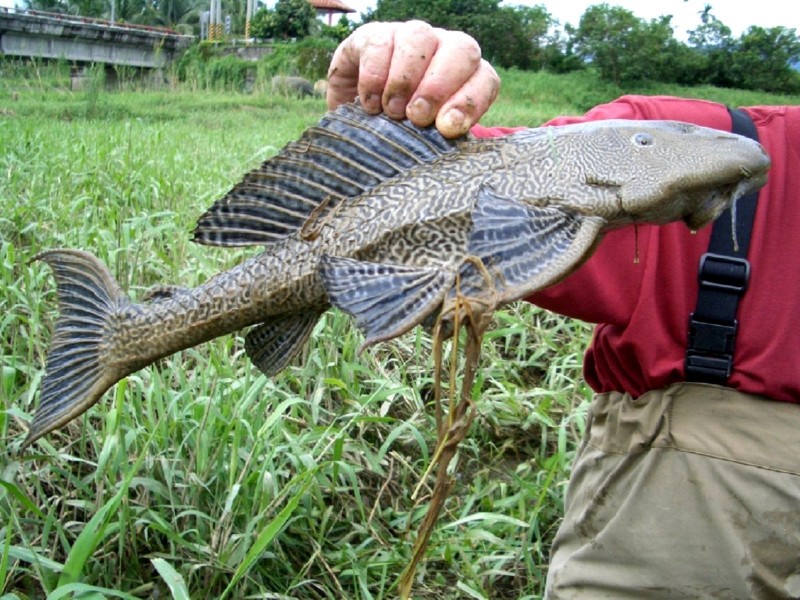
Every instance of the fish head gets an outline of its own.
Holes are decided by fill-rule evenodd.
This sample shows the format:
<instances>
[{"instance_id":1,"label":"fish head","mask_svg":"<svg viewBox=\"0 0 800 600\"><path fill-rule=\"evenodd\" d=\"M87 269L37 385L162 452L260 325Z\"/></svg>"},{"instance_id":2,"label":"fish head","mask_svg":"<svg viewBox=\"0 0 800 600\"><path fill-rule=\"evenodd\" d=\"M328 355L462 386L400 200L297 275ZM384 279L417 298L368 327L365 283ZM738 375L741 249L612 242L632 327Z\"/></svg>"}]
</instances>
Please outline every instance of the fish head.
<instances>
[{"instance_id":1,"label":"fish head","mask_svg":"<svg viewBox=\"0 0 800 600\"><path fill-rule=\"evenodd\" d=\"M738 198L758 189L766 183L770 160L765 150L758 142L736 134L675 121L639 121L610 120L587 123L584 133L591 142L591 152L583 151L579 158L583 163L582 185L602 189L606 201L592 203L592 213L607 219L608 228L617 228L633 223L663 224L682 219L691 229L697 229L711 222Z\"/></svg>"}]
</instances>

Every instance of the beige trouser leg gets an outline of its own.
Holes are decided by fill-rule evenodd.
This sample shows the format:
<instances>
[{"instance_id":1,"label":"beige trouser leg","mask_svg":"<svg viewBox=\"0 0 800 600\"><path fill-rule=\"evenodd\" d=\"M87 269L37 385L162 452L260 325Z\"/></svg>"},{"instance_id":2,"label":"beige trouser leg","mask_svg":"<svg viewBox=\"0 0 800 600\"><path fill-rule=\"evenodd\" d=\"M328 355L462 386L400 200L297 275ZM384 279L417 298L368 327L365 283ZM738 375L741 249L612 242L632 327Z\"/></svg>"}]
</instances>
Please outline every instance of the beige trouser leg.
<instances>
[{"instance_id":1,"label":"beige trouser leg","mask_svg":"<svg viewBox=\"0 0 800 600\"><path fill-rule=\"evenodd\" d=\"M598 395L592 403L589 431L575 463L568 490L564 520L555 539L547 585L549 600L614 598L639 599L761 599L800 598L800 405L775 402L710 385L678 384L663 390L652 391L635 400L618 393Z\"/></svg>"}]
</instances>

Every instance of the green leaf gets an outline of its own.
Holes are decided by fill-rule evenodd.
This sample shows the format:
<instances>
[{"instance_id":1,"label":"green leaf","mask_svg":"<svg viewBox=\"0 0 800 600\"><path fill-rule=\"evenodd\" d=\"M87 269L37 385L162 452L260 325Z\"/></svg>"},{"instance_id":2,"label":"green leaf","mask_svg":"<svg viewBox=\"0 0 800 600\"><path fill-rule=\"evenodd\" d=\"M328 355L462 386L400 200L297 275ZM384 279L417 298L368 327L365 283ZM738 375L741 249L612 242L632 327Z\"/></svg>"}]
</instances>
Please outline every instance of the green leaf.
<instances>
[{"instance_id":1,"label":"green leaf","mask_svg":"<svg viewBox=\"0 0 800 600\"><path fill-rule=\"evenodd\" d=\"M129 470L116 493L92 518L84 527L70 551L57 584L58 591L64 586L77 582L88 559L106 535L106 529L111 517L115 515L124 495L128 492L132 480L143 462L146 453L143 450ZM153 433L145 446L146 448L152 440Z\"/></svg>"},{"instance_id":2,"label":"green leaf","mask_svg":"<svg viewBox=\"0 0 800 600\"><path fill-rule=\"evenodd\" d=\"M20 489L11 482L0 480L0 486L4 488L8 493L11 496L15 499L24 507L38 517L43 519L46 517L39 509Z\"/></svg>"},{"instance_id":3,"label":"green leaf","mask_svg":"<svg viewBox=\"0 0 800 600\"><path fill-rule=\"evenodd\" d=\"M103 600L108 596L119 598L126 600L138 600L137 598L127 593L111 589L80 583L70 583L60 587L56 590L47 596L48 600L59 600L74 594L76 598L83 600Z\"/></svg>"},{"instance_id":4,"label":"green leaf","mask_svg":"<svg viewBox=\"0 0 800 600\"><path fill-rule=\"evenodd\" d=\"M162 578L170 589L172 596L174 600L191 600L185 581L180 573L165 560L160 558L154 558L150 560Z\"/></svg>"},{"instance_id":5,"label":"green leaf","mask_svg":"<svg viewBox=\"0 0 800 600\"><path fill-rule=\"evenodd\" d=\"M55 572L60 572L64 570L64 565L55 561L37 554L27 548L16 546L10 546L8 549L8 554L11 558L28 563L37 564L47 570Z\"/></svg>"},{"instance_id":6,"label":"green leaf","mask_svg":"<svg viewBox=\"0 0 800 600\"><path fill-rule=\"evenodd\" d=\"M225 598L238 582L258 559L275 537L282 529L297 507L303 497L308 491L314 481L314 476L321 466L317 465L312 469L299 473L286 485L287 489L294 485L300 485L300 487L290 499L280 513L262 529L253 545L250 549L232 577L231 581L220 598Z\"/></svg>"}]
</instances>

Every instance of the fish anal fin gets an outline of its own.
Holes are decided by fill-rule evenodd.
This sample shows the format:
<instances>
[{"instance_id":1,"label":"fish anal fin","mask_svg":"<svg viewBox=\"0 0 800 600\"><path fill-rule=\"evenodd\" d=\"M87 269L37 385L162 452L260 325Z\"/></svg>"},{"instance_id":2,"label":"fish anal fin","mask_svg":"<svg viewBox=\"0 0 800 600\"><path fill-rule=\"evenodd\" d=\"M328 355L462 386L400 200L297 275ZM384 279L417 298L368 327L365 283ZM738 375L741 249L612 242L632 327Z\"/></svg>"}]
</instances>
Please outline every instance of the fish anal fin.
<instances>
[{"instance_id":1,"label":"fish anal fin","mask_svg":"<svg viewBox=\"0 0 800 600\"><path fill-rule=\"evenodd\" d=\"M455 274L444 268L381 264L329 256L323 256L320 262L320 274L331 304L354 316L358 327L364 332L366 338L362 348L402 334L421 322L441 305L448 291L452 286Z\"/></svg>"},{"instance_id":2,"label":"fish anal fin","mask_svg":"<svg viewBox=\"0 0 800 600\"><path fill-rule=\"evenodd\" d=\"M271 377L282 371L300 351L309 337L321 313L310 311L308 312L276 316L251 329L245 337L245 349L248 356L256 367L267 376Z\"/></svg>"}]
</instances>

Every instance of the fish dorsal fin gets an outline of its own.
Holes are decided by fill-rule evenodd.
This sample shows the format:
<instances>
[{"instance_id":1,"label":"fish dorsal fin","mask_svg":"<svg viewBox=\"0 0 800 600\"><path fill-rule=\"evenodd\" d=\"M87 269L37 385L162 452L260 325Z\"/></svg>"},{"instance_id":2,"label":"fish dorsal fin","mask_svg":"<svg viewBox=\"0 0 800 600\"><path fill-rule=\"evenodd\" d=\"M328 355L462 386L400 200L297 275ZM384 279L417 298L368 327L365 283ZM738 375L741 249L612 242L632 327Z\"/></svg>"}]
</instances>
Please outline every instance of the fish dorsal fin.
<instances>
[{"instance_id":1,"label":"fish dorsal fin","mask_svg":"<svg viewBox=\"0 0 800 600\"><path fill-rule=\"evenodd\" d=\"M357 326L364 332L366 338L362 348L402 334L421 322L441 304L454 279L454 274L440 268L381 264L328 256L323 256L320 262L320 274L331 304L355 317Z\"/></svg>"},{"instance_id":2,"label":"fish dorsal fin","mask_svg":"<svg viewBox=\"0 0 800 600\"><path fill-rule=\"evenodd\" d=\"M457 142L443 137L434 127L418 128L409 121L395 121L384 115L369 115L357 104L345 104L326 115L317 125L306 130L299 140L289 143L276 155L248 174L222 198L201 216L193 233L195 241L203 244L225 246L266 245L298 232L313 212L315 220L321 216L316 209L324 203L325 213L333 209L343 200L360 195L378 184L418 165L431 162L441 156L455 151Z\"/></svg>"},{"instance_id":3,"label":"fish dorsal fin","mask_svg":"<svg viewBox=\"0 0 800 600\"><path fill-rule=\"evenodd\" d=\"M276 316L255 327L248 332L245 338L245 349L248 356L254 364L268 377L272 377L285 368L292 359L298 354L309 337L321 314L310 309L304 313Z\"/></svg>"},{"instance_id":4,"label":"fish dorsal fin","mask_svg":"<svg viewBox=\"0 0 800 600\"><path fill-rule=\"evenodd\" d=\"M523 298L560 280L571 272L587 258L600 238L605 221L601 218L578 215L553 206L531 206L520 201L499 196L486 187L479 192L475 209L472 214L473 224L468 244L468 252L487 268L481 273L472 263L466 261L460 271L460 292L467 296L476 294L489 285L493 285L498 304L502 304ZM492 276L492 283L486 282L486 272Z\"/></svg>"}]
</instances>

